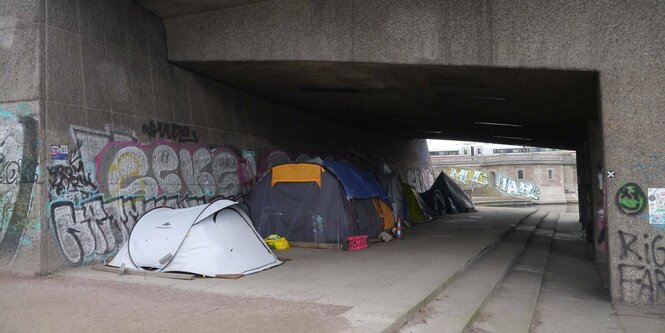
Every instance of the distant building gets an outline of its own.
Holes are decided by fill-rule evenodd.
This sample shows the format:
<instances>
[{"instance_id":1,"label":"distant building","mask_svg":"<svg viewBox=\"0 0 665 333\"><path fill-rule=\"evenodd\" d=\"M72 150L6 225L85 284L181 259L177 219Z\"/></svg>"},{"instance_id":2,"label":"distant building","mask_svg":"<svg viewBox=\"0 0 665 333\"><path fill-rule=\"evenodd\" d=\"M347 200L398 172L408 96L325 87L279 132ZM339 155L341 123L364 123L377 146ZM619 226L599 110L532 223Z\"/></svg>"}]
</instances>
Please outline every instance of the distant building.
<instances>
[{"instance_id":1,"label":"distant building","mask_svg":"<svg viewBox=\"0 0 665 333\"><path fill-rule=\"evenodd\" d=\"M443 171L456 180L460 186L470 192L474 198L487 197L494 197L528 199L540 204L553 203L578 203L577 185L576 152L542 148L500 145L493 144L456 142L437 147L430 146L430 157L435 174Z\"/></svg>"}]
</instances>

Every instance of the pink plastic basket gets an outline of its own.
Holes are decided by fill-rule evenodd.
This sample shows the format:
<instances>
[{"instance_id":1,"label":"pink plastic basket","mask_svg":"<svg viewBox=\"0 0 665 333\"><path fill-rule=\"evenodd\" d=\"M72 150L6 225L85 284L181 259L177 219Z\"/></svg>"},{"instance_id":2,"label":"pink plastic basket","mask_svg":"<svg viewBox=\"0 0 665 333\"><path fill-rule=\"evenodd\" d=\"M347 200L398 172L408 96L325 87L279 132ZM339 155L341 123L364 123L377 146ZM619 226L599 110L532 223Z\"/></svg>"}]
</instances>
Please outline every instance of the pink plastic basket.
<instances>
[{"instance_id":1,"label":"pink plastic basket","mask_svg":"<svg viewBox=\"0 0 665 333\"><path fill-rule=\"evenodd\" d=\"M367 244L368 235L360 235L358 236L351 236L347 238L347 245L346 250L351 251L360 250L368 247Z\"/></svg>"}]
</instances>

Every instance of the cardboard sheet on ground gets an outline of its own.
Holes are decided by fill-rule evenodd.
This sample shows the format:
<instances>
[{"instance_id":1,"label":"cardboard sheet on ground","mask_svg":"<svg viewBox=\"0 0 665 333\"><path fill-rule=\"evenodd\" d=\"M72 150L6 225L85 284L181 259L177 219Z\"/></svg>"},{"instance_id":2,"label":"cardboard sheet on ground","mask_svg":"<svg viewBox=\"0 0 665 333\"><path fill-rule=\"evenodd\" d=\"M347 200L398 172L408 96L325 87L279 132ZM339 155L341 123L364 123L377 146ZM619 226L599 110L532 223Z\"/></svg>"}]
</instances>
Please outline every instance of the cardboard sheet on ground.
<instances>
[{"instance_id":1,"label":"cardboard sheet on ground","mask_svg":"<svg viewBox=\"0 0 665 333\"><path fill-rule=\"evenodd\" d=\"M136 224L130 235L129 240L123 245L114 259L110 262L108 266L153 270L163 272L186 272L208 276L227 274L249 274L282 264L267 246L254 228L249 216L231 200L219 200L210 204L183 209L157 208L145 214Z\"/></svg>"}]
</instances>

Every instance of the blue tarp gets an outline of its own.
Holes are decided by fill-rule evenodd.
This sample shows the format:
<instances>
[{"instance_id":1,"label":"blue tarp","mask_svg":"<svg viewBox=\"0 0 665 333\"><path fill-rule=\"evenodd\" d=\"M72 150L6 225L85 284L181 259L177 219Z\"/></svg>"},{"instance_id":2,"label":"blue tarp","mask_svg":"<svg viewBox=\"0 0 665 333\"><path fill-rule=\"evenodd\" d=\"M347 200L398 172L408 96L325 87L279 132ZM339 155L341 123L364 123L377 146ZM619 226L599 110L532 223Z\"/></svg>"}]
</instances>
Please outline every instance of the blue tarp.
<instances>
[{"instance_id":1,"label":"blue tarp","mask_svg":"<svg viewBox=\"0 0 665 333\"><path fill-rule=\"evenodd\" d=\"M342 184L348 198L359 199L365 199L378 197L388 203L390 202L385 191L377 179L370 173L359 169L346 162L324 161L322 165L328 170L333 173Z\"/></svg>"}]
</instances>

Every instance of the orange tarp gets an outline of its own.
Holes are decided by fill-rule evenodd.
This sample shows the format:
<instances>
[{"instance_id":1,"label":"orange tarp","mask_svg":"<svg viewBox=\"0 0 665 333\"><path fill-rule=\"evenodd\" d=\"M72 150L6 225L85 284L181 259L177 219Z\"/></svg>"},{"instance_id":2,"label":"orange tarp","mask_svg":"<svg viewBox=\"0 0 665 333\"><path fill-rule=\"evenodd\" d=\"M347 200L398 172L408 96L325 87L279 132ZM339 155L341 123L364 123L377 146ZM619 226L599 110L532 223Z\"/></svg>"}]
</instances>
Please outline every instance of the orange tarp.
<instances>
[{"instance_id":1,"label":"orange tarp","mask_svg":"<svg viewBox=\"0 0 665 333\"><path fill-rule=\"evenodd\" d=\"M393 213L390 207L383 201L379 199L375 198L373 202L383 222L383 230L386 231L392 229L395 225Z\"/></svg>"},{"instance_id":2,"label":"orange tarp","mask_svg":"<svg viewBox=\"0 0 665 333\"><path fill-rule=\"evenodd\" d=\"M323 169L320 165L314 164L308 164L305 163L301 164L289 164L272 167L272 184L273 188L278 182L314 182L318 184L319 188L321 187L321 173L325 171Z\"/></svg>"}]
</instances>

